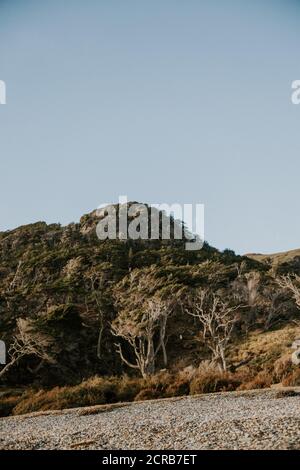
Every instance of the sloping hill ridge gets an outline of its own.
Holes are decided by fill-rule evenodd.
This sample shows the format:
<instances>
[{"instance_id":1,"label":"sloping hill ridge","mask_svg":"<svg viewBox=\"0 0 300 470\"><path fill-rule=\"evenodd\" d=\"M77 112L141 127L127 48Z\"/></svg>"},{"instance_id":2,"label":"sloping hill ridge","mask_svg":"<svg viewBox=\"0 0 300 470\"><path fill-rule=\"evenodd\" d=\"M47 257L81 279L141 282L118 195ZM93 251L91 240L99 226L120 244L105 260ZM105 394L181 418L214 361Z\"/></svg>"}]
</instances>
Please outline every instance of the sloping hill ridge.
<instances>
[{"instance_id":1,"label":"sloping hill ridge","mask_svg":"<svg viewBox=\"0 0 300 470\"><path fill-rule=\"evenodd\" d=\"M270 254L250 253L244 255L249 258L260 262L278 265L285 263L288 263L298 258L300 259L300 249L296 249L292 250Z\"/></svg>"},{"instance_id":2,"label":"sloping hill ridge","mask_svg":"<svg viewBox=\"0 0 300 470\"><path fill-rule=\"evenodd\" d=\"M41 380L44 385L72 383L94 374L121 373L124 367L114 349L115 338L110 333L110 325L117 312L115 308L115 290L121 290L131 275L146 276L164 280L166 287L178 286L178 288L210 283L220 287L236 276L236 264L244 259L229 251L222 253L206 244L201 251L187 251L183 241L177 240L127 241L111 240L100 241L96 234L96 226L99 220L95 211L83 216L78 223L73 223L65 227L55 224L47 225L44 221L0 233L0 336L9 345L15 331L17 318L29 318L34 320L41 330L56 338L52 353L58 360L53 366L48 364L42 365L33 373L37 364L33 358L26 359L9 373L6 380L24 383ZM190 325L194 323L180 318L175 324L178 331L191 337ZM96 354L99 331L99 313L103 314L101 360ZM259 265L255 261L245 259L245 270Z\"/></svg>"},{"instance_id":3,"label":"sloping hill ridge","mask_svg":"<svg viewBox=\"0 0 300 470\"><path fill-rule=\"evenodd\" d=\"M289 293L279 292L275 277L287 272L300 272L295 258L279 263L276 269L252 256L238 256L231 250L220 251L206 243L200 251L187 251L182 240L109 240L101 241L96 237L97 213L83 215L79 222L65 226L40 222L0 233L0 339L11 345L18 318L31 319L39 333L53 339L48 349L53 361L49 363L32 356L25 357L9 371L2 381L3 386L47 388L66 385L75 387L83 381L90 387L92 377L125 376L136 377L139 373L122 362L116 350L116 338L111 331L111 325L123 306L134 300L136 279L145 281L145 300L158 291L169 297L179 292L190 293L196 288L209 289L234 304L242 304L227 355L229 372L241 374L226 386L224 381L215 382L214 390L235 387L243 382L242 372L252 381L260 374L257 385L264 386L282 379L273 371L275 363L288 353L289 344L299 333L294 320L300 315ZM186 314L179 303L167 325L167 344L168 370L172 374L190 367L197 367L200 362L210 360L211 354L205 344L199 342L199 326L191 316ZM165 391L163 385L149 385L149 395L156 396L189 393L190 385L181 377L178 389ZM41 404L44 408L76 405L82 389L75 389L77 402L58 403L57 396L64 392L57 391L56 404ZM99 403L117 401L115 392L108 391ZM156 372L165 367L160 353L156 361ZM132 349L123 341L123 347L127 357L132 358ZM289 374L294 373L289 364ZM170 376L168 380L174 382L174 377ZM188 372L185 376L196 377Z\"/></svg>"}]
</instances>

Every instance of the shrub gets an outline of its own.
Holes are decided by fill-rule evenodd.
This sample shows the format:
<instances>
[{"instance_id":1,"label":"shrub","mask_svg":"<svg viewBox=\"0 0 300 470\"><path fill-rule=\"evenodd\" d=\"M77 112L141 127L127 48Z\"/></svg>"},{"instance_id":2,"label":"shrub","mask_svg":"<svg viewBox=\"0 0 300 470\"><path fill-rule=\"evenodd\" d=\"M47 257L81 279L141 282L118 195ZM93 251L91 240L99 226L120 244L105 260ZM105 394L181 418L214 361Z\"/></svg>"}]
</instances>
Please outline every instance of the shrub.
<instances>
[{"instance_id":1,"label":"shrub","mask_svg":"<svg viewBox=\"0 0 300 470\"><path fill-rule=\"evenodd\" d=\"M236 382L231 374L227 372L222 371L217 367L211 363L205 361L201 363L198 369L195 373L191 381L190 386L190 394L211 393L221 391L232 390L236 389L240 382Z\"/></svg>"},{"instance_id":2,"label":"shrub","mask_svg":"<svg viewBox=\"0 0 300 470\"><path fill-rule=\"evenodd\" d=\"M152 388L146 388L144 389L143 389L138 393L134 399L135 401L139 401L155 399L160 397L160 393Z\"/></svg>"},{"instance_id":3,"label":"shrub","mask_svg":"<svg viewBox=\"0 0 300 470\"><path fill-rule=\"evenodd\" d=\"M295 369L291 372L283 379L282 384L284 386L300 386L300 369L298 368L293 368Z\"/></svg>"},{"instance_id":4,"label":"shrub","mask_svg":"<svg viewBox=\"0 0 300 470\"><path fill-rule=\"evenodd\" d=\"M119 401L132 401L139 392L142 387L142 380L125 376L121 378L115 377L100 377L96 376L82 382L78 385L73 386L57 387L50 390L42 390L38 391L30 390L18 404L13 408L13 414L22 414L36 411L40 411L79 407L105 404L110 403L115 403Z\"/></svg>"},{"instance_id":5,"label":"shrub","mask_svg":"<svg viewBox=\"0 0 300 470\"><path fill-rule=\"evenodd\" d=\"M132 401L140 391L143 386L143 380L139 378L125 376L111 378L114 382L116 386L117 396L117 401Z\"/></svg>"},{"instance_id":6,"label":"shrub","mask_svg":"<svg viewBox=\"0 0 300 470\"><path fill-rule=\"evenodd\" d=\"M269 388L273 382L272 377L272 376L269 371L263 370L262 369L255 377L249 381L241 384L238 388L238 390L247 390L256 389Z\"/></svg>"},{"instance_id":7,"label":"shrub","mask_svg":"<svg viewBox=\"0 0 300 470\"><path fill-rule=\"evenodd\" d=\"M293 365L291 359L291 353L287 353L275 361L273 368L273 380L276 382L280 382L283 380L292 373L293 369Z\"/></svg>"},{"instance_id":8,"label":"shrub","mask_svg":"<svg viewBox=\"0 0 300 470\"><path fill-rule=\"evenodd\" d=\"M179 396L184 395L188 395L190 391L190 384L195 374L195 367L190 366L178 371L172 378L167 385L165 393L167 397Z\"/></svg>"},{"instance_id":9,"label":"shrub","mask_svg":"<svg viewBox=\"0 0 300 470\"><path fill-rule=\"evenodd\" d=\"M9 397L5 397L1 398L0 403L0 417L2 417L9 416L14 408L19 402L20 401L20 397L14 396L7 396Z\"/></svg>"},{"instance_id":10,"label":"shrub","mask_svg":"<svg viewBox=\"0 0 300 470\"><path fill-rule=\"evenodd\" d=\"M300 385L300 369L290 364L289 358L284 356L275 362L274 367L270 369L265 369L258 372L248 366L244 366L234 373L222 371L209 361L203 361L198 368L190 366L176 372L163 370L156 374L146 378L132 377L125 375L121 377L91 377L77 385L38 390L31 389L16 396L11 393L2 395L0 402L0 416L23 414L37 411L56 410L65 408L86 407L137 400L142 400L208 393L225 391L259 389L269 387L274 382L274 378L279 379L283 377L282 384L286 386L293 386Z\"/></svg>"},{"instance_id":11,"label":"shrub","mask_svg":"<svg viewBox=\"0 0 300 470\"><path fill-rule=\"evenodd\" d=\"M68 407L77 407L108 403L112 402L116 400L116 385L111 381L104 378L95 377L85 381L78 385L69 387L56 387L50 390L41 390L37 392L31 390L27 395L13 410L13 414L21 414L41 410L47 410L62 409Z\"/></svg>"}]
</instances>

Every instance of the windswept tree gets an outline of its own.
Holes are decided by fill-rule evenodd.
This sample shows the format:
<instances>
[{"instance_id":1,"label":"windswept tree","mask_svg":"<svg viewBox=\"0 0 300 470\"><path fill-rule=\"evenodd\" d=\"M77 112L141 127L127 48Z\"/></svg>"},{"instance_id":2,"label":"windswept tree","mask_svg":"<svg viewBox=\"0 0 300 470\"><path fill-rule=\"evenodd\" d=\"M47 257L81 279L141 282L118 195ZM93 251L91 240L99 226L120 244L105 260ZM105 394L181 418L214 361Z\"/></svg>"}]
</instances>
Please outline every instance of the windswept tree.
<instances>
[{"instance_id":1,"label":"windswept tree","mask_svg":"<svg viewBox=\"0 0 300 470\"><path fill-rule=\"evenodd\" d=\"M164 366L167 366L166 335L167 322L174 309L176 301L175 298L164 298L159 289L161 281L156 281L149 275L141 275L136 272L132 272L129 277L129 289L124 291L118 291L116 305L118 311L118 315L112 324L112 334L117 337L124 340L130 347L132 359L128 359L125 355L121 342L115 344L118 353L123 363L132 368L139 370L143 378L155 372L155 361L159 352L162 353Z\"/></svg>"},{"instance_id":2,"label":"windswept tree","mask_svg":"<svg viewBox=\"0 0 300 470\"><path fill-rule=\"evenodd\" d=\"M17 323L17 331L9 348L8 353L10 360L0 372L0 379L15 365L23 358L26 356L33 356L40 359L40 364L44 362L54 363L53 357L49 354L48 350L53 340L46 335L37 331L32 320L18 318Z\"/></svg>"},{"instance_id":3,"label":"windswept tree","mask_svg":"<svg viewBox=\"0 0 300 470\"><path fill-rule=\"evenodd\" d=\"M262 289L262 296L261 303L263 308L266 313L264 316L264 330L267 331L283 320L289 312L288 304L285 300L284 289L278 289L278 286L273 284L267 285Z\"/></svg>"},{"instance_id":4,"label":"windswept tree","mask_svg":"<svg viewBox=\"0 0 300 470\"><path fill-rule=\"evenodd\" d=\"M297 306L299 310L300 308L300 276L296 275L292 277L289 273L288 275L282 276L279 278L277 280L278 285L283 289L287 290L291 292Z\"/></svg>"},{"instance_id":5,"label":"windswept tree","mask_svg":"<svg viewBox=\"0 0 300 470\"><path fill-rule=\"evenodd\" d=\"M227 302L222 300L218 295L206 289L197 289L195 293L189 301L189 305L185 309L188 314L196 318L201 326L200 337L211 352L212 357L212 361L219 365L225 372L227 368L225 353L229 342L232 336L234 325L236 321L236 310L241 306L230 306Z\"/></svg>"}]
</instances>

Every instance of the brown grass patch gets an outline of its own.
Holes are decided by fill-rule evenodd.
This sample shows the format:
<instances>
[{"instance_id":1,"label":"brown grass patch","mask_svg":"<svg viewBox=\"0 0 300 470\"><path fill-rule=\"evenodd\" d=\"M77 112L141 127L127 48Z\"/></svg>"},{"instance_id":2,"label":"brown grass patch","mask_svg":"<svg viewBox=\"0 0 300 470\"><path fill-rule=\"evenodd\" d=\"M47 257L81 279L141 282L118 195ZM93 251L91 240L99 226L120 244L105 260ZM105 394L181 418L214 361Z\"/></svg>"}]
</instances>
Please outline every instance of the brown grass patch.
<instances>
[{"instance_id":1,"label":"brown grass patch","mask_svg":"<svg viewBox=\"0 0 300 470\"><path fill-rule=\"evenodd\" d=\"M285 386L300 386L300 368L298 367L299 368L294 368L294 370L287 375L282 381L282 385Z\"/></svg>"},{"instance_id":2,"label":"brown grass patch","mask_svg":"<svg viewBox=\"0 0 300 470\"><path fill-rule=\"evenodd\" d=\"M192 395L196 394L209 393L224 391L230 391L234 390L239 386L239 382L235 380L234 375L227 372L221 370L210 362L204 361L195 372L190 383L190 394Z\"/></svg>"},{"instance_id":3,"label":"brown grass patch","mask_svg":"<svg viewBox=\"0 0 300 470\"><path fill-rule=\"evenodd\" d=\"M242 383L238 388L238 390L245 390L258 389L269 388L273 382L272 380L272 376L268 371L262 370L251 380L245 383Z\"/></svg>"}]
</instances>

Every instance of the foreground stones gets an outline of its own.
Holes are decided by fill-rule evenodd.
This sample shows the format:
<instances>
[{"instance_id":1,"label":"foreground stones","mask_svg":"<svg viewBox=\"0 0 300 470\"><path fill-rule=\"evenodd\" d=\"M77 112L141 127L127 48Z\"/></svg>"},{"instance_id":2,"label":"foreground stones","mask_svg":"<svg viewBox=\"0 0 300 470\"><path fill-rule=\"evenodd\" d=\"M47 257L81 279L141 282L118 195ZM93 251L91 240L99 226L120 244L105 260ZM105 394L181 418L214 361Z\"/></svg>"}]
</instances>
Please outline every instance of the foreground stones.
<instances>
[{"instance_id":1,"label":"foreground stones","mask_svg":"<svg viewBox=\"0 0 300 470\"><path fill-rule=\"evenodd\" d=\"M7 449L129 449L172 449L177 450L194 449L300 449L300 394L279 394L274 390L263 391L222 393L136 403L112 405L34 414L0 419L0 449Z\"/></svg>"}]
</instances>

